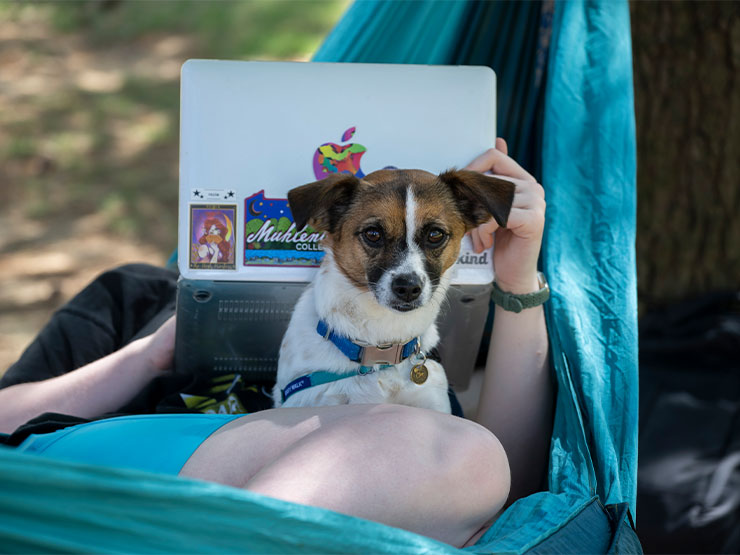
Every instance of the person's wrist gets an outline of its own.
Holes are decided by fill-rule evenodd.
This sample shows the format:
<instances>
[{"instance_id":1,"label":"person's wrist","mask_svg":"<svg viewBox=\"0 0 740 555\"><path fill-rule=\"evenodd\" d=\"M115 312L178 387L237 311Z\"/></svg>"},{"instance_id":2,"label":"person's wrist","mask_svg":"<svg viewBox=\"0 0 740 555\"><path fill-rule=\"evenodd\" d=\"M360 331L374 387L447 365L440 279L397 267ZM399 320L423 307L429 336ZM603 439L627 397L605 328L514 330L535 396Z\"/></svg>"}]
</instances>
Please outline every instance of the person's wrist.
<instances>
[{"instance_id":1,"label":"person's wrist","mask_svg":"<svg viewBox=\"0 0 740 555\"><path fill-rule=\"evenodd\" d=\"M536 269L519 276L513 276L509 277L505 276L495 275L495 282L500 289L505 292L515 294L526 294L538 291L540 286Z\"/></svg>"},{"instance_id":2,"label":"person's wrist","mask_svg":"<svg viewBox=\"0 0 740 555\"><path fill-rule=\"evenodd\" d=\"M150 345L153 336L150 335L136 340L125 346L122 350L136 369L143 373L154 377L162 372L151 355L151 350Z\"/></svg>"},{"instance_id":3,"label":"person's wrist","mask_svg":"<svg viewBox=\"0 0 740 555\"><path fill-rule=\"evenodd\" d=\"M537 285L535 290L519 293L503 290L499 285L497 281L494 281L491 296L491 300L497 305L497 314L500 308L508 312L519 313L526 309L539 307L547 301L550 297L550 289L544 274L538 272L537 277ZM508 287L524 289L524 286L513 285Z\"/></svg>"}]
</instances>

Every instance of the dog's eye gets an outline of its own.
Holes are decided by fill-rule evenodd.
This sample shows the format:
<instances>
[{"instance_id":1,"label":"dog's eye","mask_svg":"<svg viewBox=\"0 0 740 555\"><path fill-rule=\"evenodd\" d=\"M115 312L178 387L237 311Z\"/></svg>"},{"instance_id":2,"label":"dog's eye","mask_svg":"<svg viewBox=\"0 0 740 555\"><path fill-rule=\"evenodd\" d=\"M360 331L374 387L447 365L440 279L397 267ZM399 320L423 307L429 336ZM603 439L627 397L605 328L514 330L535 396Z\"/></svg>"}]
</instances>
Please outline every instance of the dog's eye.
<instances>
[{"instance_id":1,"label":"dog's eye","mask_svg":"<svg viewBox=\"0 0 740 555\"><path fill-rule=\"evenodd\" d=\"M382 239L382 233L380 229L375 227L366 228L362 233L363 238L370 244L377 245Z\"/></svg>"},{"instance_id":2,"label":"dog's eye","mask_svg":"<svg viewBox=\"0 0 740 555\"><path fill-rule=\"evenodd\" d=\"M432 228L427 234L427 242L432 246L439 246L443 242L447 235L441 230L436 228Z\"/></svg>"}]
</instances>

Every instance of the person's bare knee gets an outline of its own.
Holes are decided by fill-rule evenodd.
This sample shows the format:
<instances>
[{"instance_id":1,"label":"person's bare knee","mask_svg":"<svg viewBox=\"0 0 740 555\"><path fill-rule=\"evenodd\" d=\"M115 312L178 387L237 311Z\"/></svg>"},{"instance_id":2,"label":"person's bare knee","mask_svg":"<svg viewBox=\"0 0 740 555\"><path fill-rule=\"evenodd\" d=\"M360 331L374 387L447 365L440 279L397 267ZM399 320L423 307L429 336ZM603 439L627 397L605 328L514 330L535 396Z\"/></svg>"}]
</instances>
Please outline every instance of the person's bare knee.
<instances>
[{"instance_id":1,"label":"person's bare knee","mask_svg":"<svg viewBox=\"0 0 740 555\"><path fill-rule=\"evenodd\" d=\"M508 467L500 444L490 433L472 422L435 412L396 405L380 405L353 412L346 419L328 424L307 435L279 458L259 472L245 487L259 493L299 503L318 506L404 528L458 545L462 544L504 504L508 490Z\"/></svg>"},{"instance_id":2,"label":"person's bare knee","mask_svg":"<svg viewBox=\"0 0 740 555\"><path fill-rule=\"evenodd\" d=\"M180 475L240 487L247 482L269 462L280 457L283 451L291 448L306 435L319 429L363 419L398 412L398 405L344 405L323 407L283 408L263 411L237 419L224 426L204 441L192 455L180 471Z\"/></svg>"},{"instance_id":3,"label":"person's bare knee","mask_svg":"<svg viewBox=\"0 0 740 555\"><path fill-rule=\"evenodd\" d=\"M425 461L424 478L435 490L435 497L440 503L436 513L442 518L437 525L442 530L446 528L447 541L460 546L499 512L507 500L510 486L510 471L506 454L499 440L487 429L469 420L430 411L403 408L393 413L388 413L383 417L396 420L389 422L391 426L405 426L424 441L414 447L418 450L408 455ZM449 541L454 536L460 541ZM414 471L414 467L410 465L409 470Z\"/></svg>"},{"instance_id":4,"label":"person's bare knee","mask_svg":"<svg viewBox=\"0 0 740 555\"><path fill-rule=\"evenodd\" d=\"M477 528L481 526L499 512L508 498L510 486L510 471L508 461L501 443L488 429L469 421L462 421L456 433L455 451L456 449L454 484L459 499L465 499L465 507L461 510L469 517L471 525Z\"/></svg>"}]
</instances>

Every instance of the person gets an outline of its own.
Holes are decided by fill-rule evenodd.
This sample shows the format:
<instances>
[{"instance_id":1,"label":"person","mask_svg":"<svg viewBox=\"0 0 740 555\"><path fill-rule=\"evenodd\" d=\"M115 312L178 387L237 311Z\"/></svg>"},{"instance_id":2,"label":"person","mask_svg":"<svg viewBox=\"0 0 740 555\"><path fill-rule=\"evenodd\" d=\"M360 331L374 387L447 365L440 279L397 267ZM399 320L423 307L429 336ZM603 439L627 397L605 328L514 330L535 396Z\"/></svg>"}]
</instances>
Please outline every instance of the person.
<instances>
[{"instance_id":1,"label":"person","mask_svg":"<svg viewBox=\"0 0 740 555\"><path fill-rule=\"evenodd\" d=\"M540 489L545 476L552 423L552 390L548 361L548 339L542 305L514 314L497 305L476 422L428 410L396 405L346 405L325 407L268 409L244 415L169 414L123 417L125 434L110 431L122 419L110 418L71 426L63 420L59 432L31 435L19 446L58 444L57 437L96 425L95 453L107 453L103 440L134 458L165 461L159 471L221 483L292 502L316 506L410 530L458 546L474 544L505 505ZM162 384L173 357L175 322L171 316L152 333L148 333L171 311L174 282L166 270L145 282L145 290L130 294L140 268L133 268L126 279L111 277L105 293L116 300L103 305L106 318L79 313L84 297L67 311L71 347L46 344L57 330L45 330L0 383L0 432L8 433L44 412L91 420L113 413L162 412L156 403L173 392ZM508 176L517 186L507 228L501 230L493 220L470 233L476 251L490 247L495 239L494 264L498 288L520 295L538 290L537 265L544 225L544 189L508 155L505 141L497 139L496 146L477 157L466 169ZM54 366L55 356L64 368L34 373L33 364ZM96 340L85 326L97 327Z\"/></svg>"}]
</instances>

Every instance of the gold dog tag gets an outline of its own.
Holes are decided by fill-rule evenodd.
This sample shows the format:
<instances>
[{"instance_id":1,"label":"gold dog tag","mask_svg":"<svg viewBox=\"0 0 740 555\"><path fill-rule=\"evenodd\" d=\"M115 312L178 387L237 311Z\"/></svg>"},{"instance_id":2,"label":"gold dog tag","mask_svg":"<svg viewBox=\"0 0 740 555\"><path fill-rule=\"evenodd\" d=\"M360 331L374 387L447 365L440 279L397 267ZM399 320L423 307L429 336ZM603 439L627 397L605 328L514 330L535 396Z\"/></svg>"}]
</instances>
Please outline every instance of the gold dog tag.
<instances>
[{"instance_id":1,"label":"gold dog tag","mask_svg":"<svg viewBox=\"0 0 740 555\"><path fill-rule=\"evenodd\" d=\"M428 377L428 370L424 364L418 364L412 367L410 377L413 382L418 385L425 383Z\"/></svg>"}]
</instances>

